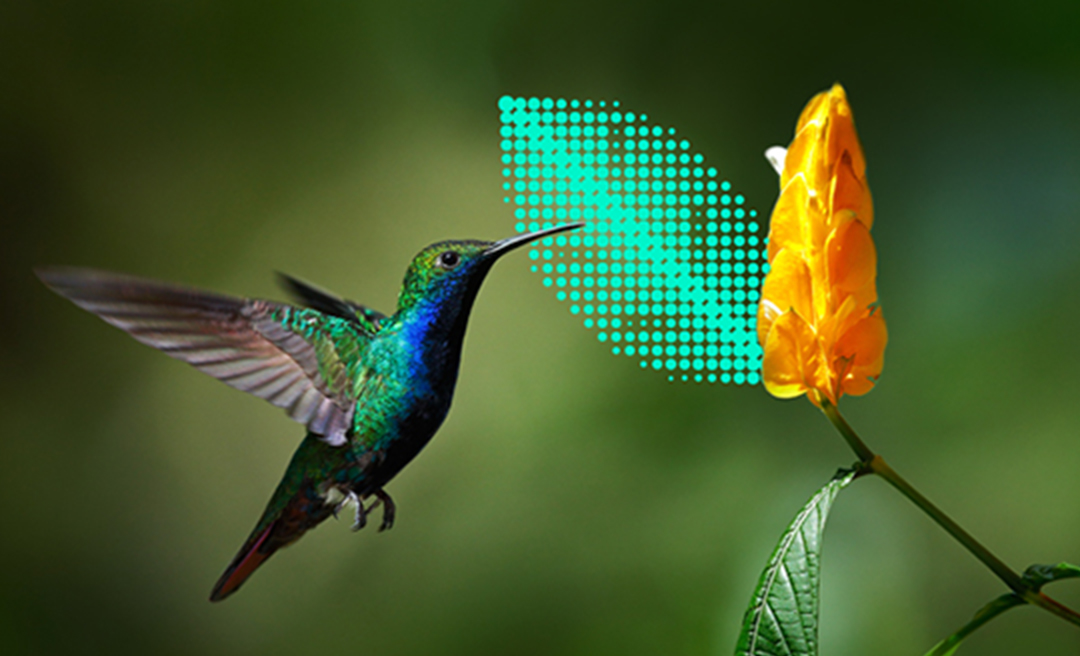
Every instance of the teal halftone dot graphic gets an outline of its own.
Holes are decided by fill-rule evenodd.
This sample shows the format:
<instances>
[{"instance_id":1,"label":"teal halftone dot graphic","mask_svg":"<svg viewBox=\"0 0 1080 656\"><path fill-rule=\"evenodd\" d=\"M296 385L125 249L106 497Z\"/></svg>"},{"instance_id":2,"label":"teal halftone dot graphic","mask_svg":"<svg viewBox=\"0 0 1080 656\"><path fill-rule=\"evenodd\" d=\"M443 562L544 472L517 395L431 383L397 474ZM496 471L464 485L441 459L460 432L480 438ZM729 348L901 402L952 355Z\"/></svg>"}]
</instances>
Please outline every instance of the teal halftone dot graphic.
<instances>
[{"instance_id":1,"label":"teal halftone dot graphic","mask_svg":"<svg viewBox=\"0 0 1080 656\"><path fill-rule=\"evenodd\" d=\"M673 381L758 385L762 353L756 337L756 318L762 281L767 270L764 226L756 211L674 127L658 125L646 115L626 110L620 102L505 96L499 99L503 201L513 207L517 232L533 231L570 221L585 222L581 230L544 239L529 250L529 267L614 356L633 358L643 369L661 372Z\"/></svg>"}]
</instances>

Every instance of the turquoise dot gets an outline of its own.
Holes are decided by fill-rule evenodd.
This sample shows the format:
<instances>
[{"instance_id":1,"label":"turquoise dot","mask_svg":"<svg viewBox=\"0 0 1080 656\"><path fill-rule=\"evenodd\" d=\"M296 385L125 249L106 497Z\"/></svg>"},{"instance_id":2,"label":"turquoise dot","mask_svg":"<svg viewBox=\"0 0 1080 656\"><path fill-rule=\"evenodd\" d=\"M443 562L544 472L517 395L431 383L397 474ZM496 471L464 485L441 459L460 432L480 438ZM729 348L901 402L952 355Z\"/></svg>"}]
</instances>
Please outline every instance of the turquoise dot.
<instances>
[{"instance_id":1,"label":"turquoise dot","mask_svg":"<svg viewBox=\"0 0 1080 656\"><path fill-rule=\"evenodd\" d=\"M580 236L549 238L529 251L530 268L540 274L543 285L556 289L556 300L569 302L571 314L581 317L586 327L597 327L615 354L638 355L641 366L691 371L696 383L706 379L702 370L719 371L719 347L728 346L727 365L760 366L760 354L733 355L732 344L756 344L754 329L761 275L766 269L755 232L762 229L758 223L743 225L733 211L747 199L733 193L728 195L727 207L721 208L720 189L730 190L730 184L719 179L716 167L706 167L704 155L690 151L690 140L674 138L675 129L646 124L646 116L611 111L589 111L593 102L505 97L498 99L501 116L500 134L511 150L502 155L504 184L515 189L503 197L511 200L519 232L549 227L557 222L587 220ZM618 318L639 318L643 328L655 320L656 334L619 331ZM599 138L614 135L614 144Z\"/></svg>"}]
</instances>

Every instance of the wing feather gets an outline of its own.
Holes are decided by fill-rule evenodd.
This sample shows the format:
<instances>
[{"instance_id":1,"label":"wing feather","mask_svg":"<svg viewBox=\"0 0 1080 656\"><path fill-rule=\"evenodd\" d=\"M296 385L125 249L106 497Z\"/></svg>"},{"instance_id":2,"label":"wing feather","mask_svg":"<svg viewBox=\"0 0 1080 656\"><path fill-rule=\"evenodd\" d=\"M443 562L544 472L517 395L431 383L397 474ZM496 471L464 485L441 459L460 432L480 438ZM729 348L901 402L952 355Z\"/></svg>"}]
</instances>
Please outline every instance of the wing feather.
<instances>
[{"instance_id":1,"label":"wing feather","mask_svg":"<svg viewBox=\"0 0 1080 656\"><path fill-rule=\"evenodd\" d=\"M350 321L360 323L365 330L375 331L386 317L383 313L358 303L340 298L331 293L286 274L278 272L278 279L283 288L299 302L306 306L320 311L326 314L346 319Z\"/></svg>"},{"instance_id":2,"label":"wing feather","mask_svg":"<svg viewBox=\"0 0 1080 656\"><path fill-rule=\"evenodd\" d=\"M355 358L371 337L362 325L318 312L269 301L242 299L129 276L88 269L58 268L39 269L36 274L53 290L139 340L187 363L237 389L248 392L286 410L290 416L331 444L343 444L356 406L347 381L349 366L342 358ZM350 343L338 350L337 342L344 334ZM336 332L332 335L327 328L331 323Z\"/></svg>"}]
</instances>

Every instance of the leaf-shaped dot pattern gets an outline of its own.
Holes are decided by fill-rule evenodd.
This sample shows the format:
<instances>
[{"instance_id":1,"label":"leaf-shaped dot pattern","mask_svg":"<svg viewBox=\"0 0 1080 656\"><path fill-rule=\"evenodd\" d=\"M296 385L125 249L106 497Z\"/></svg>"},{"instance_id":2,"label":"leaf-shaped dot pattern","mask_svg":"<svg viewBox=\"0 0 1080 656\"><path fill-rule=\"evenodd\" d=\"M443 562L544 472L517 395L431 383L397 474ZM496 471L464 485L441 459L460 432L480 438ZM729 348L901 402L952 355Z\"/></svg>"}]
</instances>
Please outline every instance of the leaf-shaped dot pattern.
<instances>
[{"instance_id":1,"label":"leaf-shaped dot pattern","mask_svg":"<svg viewBox=\"0 0 1080 656\"><path fill-rule=\"evenodd\" d=\"M546 239L530 250L531 268L615 355L637 359L641 367L667 373L669 380L747 384L759 384L762 352L756 337L756 317L762 279L767 271L764 230L745 198L673 129L621 107L619 102L504 96L500 101L504 200L513 207L519 233L570 221L584 221L583 230Z\"/></svg>"}]
</instances>

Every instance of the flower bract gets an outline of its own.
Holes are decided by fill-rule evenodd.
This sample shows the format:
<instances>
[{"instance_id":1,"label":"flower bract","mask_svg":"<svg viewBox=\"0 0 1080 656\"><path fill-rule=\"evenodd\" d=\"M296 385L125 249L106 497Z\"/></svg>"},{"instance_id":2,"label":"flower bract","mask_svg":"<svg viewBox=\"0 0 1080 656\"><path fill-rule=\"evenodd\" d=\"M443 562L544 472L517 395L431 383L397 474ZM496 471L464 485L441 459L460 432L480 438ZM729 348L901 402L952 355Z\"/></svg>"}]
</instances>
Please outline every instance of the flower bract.
<instances>
[{"instance_id":1,"label":"flower bract","mask_svg":"<svg viewBox=\"0 0 1080 656\"><path fill-rule=\"evenodd\" d=\"M758 337L764 351L762 379L768 391L781 399L807 394L817 406L825 399L835 405L842 394L861 395L869 391L882 371L887 335L885 322L876 300L876 251L870 232L873 221L872 201L865 175L866 165L844 89L838 84L810 100L797 122L795 137L787 149L771 148L766 155L780 173L781 192L771 216L768 244L769 271L764 281L757 325Z\"/></svg>"}]
</instances>

